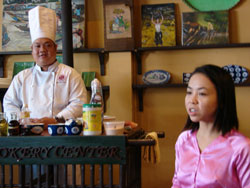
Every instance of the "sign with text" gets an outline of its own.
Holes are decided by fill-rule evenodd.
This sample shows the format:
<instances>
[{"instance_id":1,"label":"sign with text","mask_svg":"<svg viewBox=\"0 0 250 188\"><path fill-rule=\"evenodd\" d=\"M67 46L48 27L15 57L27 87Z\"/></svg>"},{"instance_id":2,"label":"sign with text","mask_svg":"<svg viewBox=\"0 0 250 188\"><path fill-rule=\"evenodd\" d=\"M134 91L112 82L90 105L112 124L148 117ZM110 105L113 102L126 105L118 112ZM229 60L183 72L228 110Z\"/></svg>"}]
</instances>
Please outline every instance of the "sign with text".
<instances>
[{"instance_id":1,"label":"sign with text","mask_svg":"<svg viewBox=\"0 0 250 188\"><path fill-rule=\"evenodd\" d=\"M40 136L33 136L21 137L0 137L0 164L126 164L126 136L78 136L74 137L64 136L50 136L46 137Z\"/></svg>"}]
</instances>

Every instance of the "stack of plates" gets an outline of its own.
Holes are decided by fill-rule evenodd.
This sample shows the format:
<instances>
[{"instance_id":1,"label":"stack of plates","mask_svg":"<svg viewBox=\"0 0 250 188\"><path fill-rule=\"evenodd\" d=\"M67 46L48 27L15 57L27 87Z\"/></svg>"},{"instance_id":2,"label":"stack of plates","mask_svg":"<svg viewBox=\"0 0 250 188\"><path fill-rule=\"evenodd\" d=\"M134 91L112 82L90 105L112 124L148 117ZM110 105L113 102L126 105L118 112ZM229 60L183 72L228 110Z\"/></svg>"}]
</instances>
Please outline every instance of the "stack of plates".
<instances>
[{"instance_id":1,"label":"stack of plates","mask_svg":"<svg viewBox=\"0 0 250 188\"><path fill-rule=\"evenodd\" d=\"M248 72L244 67L237 65L227 65L222 68L231 74L229 75L233 76L232 77L234 81L234 83L239 84L245 82L248 78L249 73Z\"/></svg>"}]
</instances>

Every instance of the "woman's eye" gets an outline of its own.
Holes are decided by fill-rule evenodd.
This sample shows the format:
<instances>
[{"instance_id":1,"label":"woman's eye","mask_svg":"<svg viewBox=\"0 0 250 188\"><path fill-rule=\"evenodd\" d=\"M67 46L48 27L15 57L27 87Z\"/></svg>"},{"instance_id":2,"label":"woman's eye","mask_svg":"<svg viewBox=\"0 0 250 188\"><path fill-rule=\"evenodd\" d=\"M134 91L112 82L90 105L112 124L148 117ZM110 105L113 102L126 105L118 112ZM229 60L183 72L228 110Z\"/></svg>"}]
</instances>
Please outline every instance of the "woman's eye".
<instances>
[{"instance_id":1,"label":"woman's eye","mask_svg":"<svg viewBox=\"0 0 250 188\"><path fill-rule=\"evenodd\" d=\"M186 94L189 95L193 93L191 91L187 91Z\"/></svg>"},{"instance_id":2,"label":"woman's eye","mask_svg":"<svg viewBox=\"0 0 250 188\"><path fill-rule=\"evenodd\" d=\"M206 96L208 94L204 93L199 93L200 96Z\"/></svg>"}]
</instances>

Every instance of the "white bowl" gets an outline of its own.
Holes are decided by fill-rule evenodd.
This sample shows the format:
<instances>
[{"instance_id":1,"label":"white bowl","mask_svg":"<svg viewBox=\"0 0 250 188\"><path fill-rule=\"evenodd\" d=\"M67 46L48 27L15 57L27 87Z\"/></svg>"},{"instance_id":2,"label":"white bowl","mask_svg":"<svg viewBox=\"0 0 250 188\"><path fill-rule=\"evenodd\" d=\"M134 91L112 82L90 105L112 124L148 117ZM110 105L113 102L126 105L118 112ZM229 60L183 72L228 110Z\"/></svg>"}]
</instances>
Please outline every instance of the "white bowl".
<instances>
[{"instance_id":1,"label":"white bowl","mask_svg":"<svg viewBox=\"0 0 250 188\"><path fill-rule=\"evenodd\" d=\"M104 122L104 126L106 135L122 135L124 131L124 126L125 122L123 121L107 121L109 122Z\"/></svg>"}]
</instances>

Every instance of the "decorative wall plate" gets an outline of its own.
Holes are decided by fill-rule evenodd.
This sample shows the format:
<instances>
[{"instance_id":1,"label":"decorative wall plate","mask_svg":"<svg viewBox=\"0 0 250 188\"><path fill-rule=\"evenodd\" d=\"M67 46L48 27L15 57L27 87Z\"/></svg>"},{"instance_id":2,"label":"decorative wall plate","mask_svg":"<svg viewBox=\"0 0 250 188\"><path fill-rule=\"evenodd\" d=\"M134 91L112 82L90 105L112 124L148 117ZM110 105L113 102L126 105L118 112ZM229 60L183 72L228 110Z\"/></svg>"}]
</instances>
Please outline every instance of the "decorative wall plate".
<instances>
[{"instance_id":1,"label":"decorative wall plate","mask_svg":"<svg viewBox=\"0 0 250 188\"><path fill-rule=\"evenodd\" d=\"M222 68L228 72L229 72L232 77L234 81L234 83L238 84L241 83L245 82L248 78L249 73L248 72L244 67L237 65L227 65L223 67Z\"/></svg>"},{"instance_id":2,"label":"decorative wall plate","mask_svg":"<svg viewBox=\"0 0 250 188\"><path fill-rule=\"evenodd\" d=\"M235 6L240 0L183 0L187 5L196 10L201 11L215 11L224 10L228 10Z\"/></svg>"},{"instance_id":3,"label":"decorative wall plate","mask_svg":"<svg viewBox=\"0 0 250 188\"><path fill-rule=\"evenodd\" d=\"M144 74L142 79L144 83L149 85L154 84L164 84L168 83L171 77L170 73L166 71L162 70L152 70L150 71L149 71Z\"/></svg>"},{"instance_id":4,"label":"decorative wall plate","mask_svg":"<svg viewBox=\"0 0 250 188\"><path fill-rule=\"evenodd\" d=\"M183 82L184 84L188 84L189 81L191 76L191 73L183 73Z\"/></svg>"}]
</instances>

